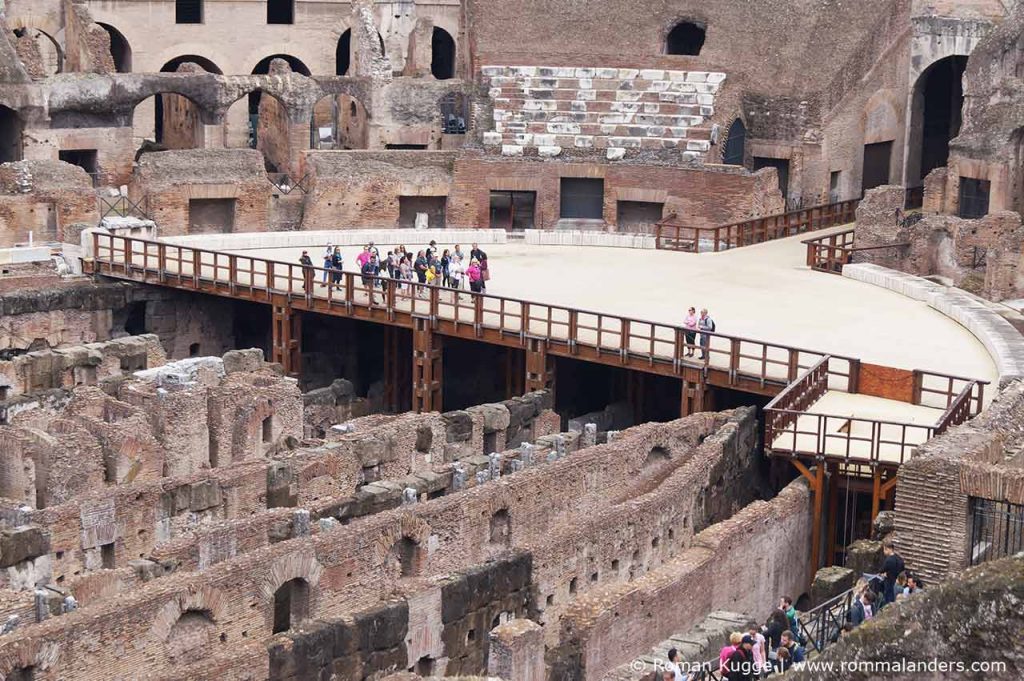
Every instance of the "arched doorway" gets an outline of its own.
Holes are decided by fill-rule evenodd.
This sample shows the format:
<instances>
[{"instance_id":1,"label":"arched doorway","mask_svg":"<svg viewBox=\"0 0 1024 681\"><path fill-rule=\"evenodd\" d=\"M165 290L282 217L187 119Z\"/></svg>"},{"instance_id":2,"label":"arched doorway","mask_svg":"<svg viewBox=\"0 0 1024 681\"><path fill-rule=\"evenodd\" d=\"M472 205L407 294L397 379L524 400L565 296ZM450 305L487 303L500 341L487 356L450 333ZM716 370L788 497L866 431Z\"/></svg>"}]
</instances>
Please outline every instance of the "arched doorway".
<instances>
[{"instance_id":1,"label":"arched doorway","mask_svg":"<svg viewBox=\"0 0 1024 681\"><path fill-rule=\"evenodd\" d=\"M301 578L295 578L284 583L274 593L274 609L272 633L279 633L288 631L294 626L309 617L309 610L310 592L308 582Z\"/></svg>"},{"instance_id":2,"label":"arched doorway","mask_svg":"<svg viewBox=\"0 0 1024 681\"><path fill-rule=\"evenodd\" d=\"M160 70L162 73L173 73L178 71L180 66L184 64L189 63L199 66L202 70L212 74L223 75L222 70L213 62L207 58L197 55L182 55L167 62Z\"/></svg>"},{"instance_id":3,"label":"arched doorway","mask_svg":"<svg viewBox=\"0 0 1024 681\"><path fill-rule=\"evenodd\" d=\"M909 187L919 185L931 170L947 165L949 153L949 142L959 134L962 118L963 97L962 81L968 60L966 56L954 55L935 62L922 73L915 85L913 95L907 174L906 179Z\"/></svg>"},{"instance_id":4,"label":"arched doorway","mask_svg":"<svg viewBox=\"0 0 1024 681\"><path fill-rule=\"evenodd\" d=\"M38 29L30 27L22 27L13 30L19 52L30 75L35 78L45 78L63 72L64 54L60 44L50 35Z\"/></svg>"},{"instance_id":5,"label":"arched doorway","mask_svg":"<svg viewBox=\"0 0 1024 681\"><path fill-rule=\"evenodd\" d=\"M358 99L346 94L325 96L314 106L311 124L311 148L325 150L367 149L369 137L368 115L366 109Z\"/></svg>"},{"instance_id":6,"label":"arched doorway","mask_svg":"<svg viewBox=\"0 0 1024 681\"><path fill-rule=\"evenodd\" d=\"M336 49L336 75L341 76L347 75L351 65L351 51L352 47L351 42L352 32L349 28L341 36L338 41Z\"/></svg>"},{"instance_id":7,"label":"arched doorway","mask_svg":"<svg viewBox=\"0 0 1024 681\"><path fill-rule=\"evenodd\" d=\"M455 74L456 54L455 42L451 35L442 28L434 27L432 35L432 52L431 73L436 79L441 80L453 78Z\"/></svg>"},{"instance_id":8,"label":"arched doorway","mask_svg":"<svg viewBox=\"0 0 1024 681\"><path fill-rule=\"evenodd\" d=\"M132 70L132 51L129 43L122 33L110 25L102 23L97 23L109 34L110 42L110 51L115 67L116 72L121 73L130 73Z\"/></svg>"},{"instance_id":9,"label":"arched doorway","mask_svg":"<svg viewBox=\"0 0 1024 681\"><path fill-rule=\"evenodd\" d=\"M696 56L700 54L706 38L706 31L705 27L697 23L689 21L684 21L675 25L668 34L666 40L665 53L669 55L681 55Z\"/></svg>"},{"instance_id":10,"label":"arched doorway","mask_svg":"<svg viewBox=\"0 0 1024 681\"><path fill-rule=\"evenodd\" d=\"M746 130L745 125L741 119L737 118L730 126L727 134L726 143L723 149L723 164L744 166L745 156L745 146Z\"/></svg>"},{"instance_id":11,"label":"arched doorway","mask_svg":"<svg viewBox=\"0 0 1024 681\"><path fill-rule=\"evenodd\" d=\"M0 163L19 161L23 159L22 142L22 134L23 126L22 121L17 112L7 107L0 105Z\"/></svg>"}]
</instances>

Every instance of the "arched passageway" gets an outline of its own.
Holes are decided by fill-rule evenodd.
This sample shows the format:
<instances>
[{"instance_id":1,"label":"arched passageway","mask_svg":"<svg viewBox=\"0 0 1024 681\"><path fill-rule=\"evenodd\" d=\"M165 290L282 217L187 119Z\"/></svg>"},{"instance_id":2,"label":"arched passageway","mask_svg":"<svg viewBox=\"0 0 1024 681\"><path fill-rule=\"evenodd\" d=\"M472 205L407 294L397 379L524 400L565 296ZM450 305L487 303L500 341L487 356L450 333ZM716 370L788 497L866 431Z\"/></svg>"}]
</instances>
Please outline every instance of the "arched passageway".
<instances>
[{"instance_id":1,"label":"arched passageway","mask_svg":"<svg viewBox=\"0 0 1024 681\"><path fill-rule=\"evenodd\" d=\"M137 148L144 146L147 140L165 149L191 149L201 147L201 107L186 96L175 93L162 93L151 96L136 105L132 118L133 134Z\"/></svg>"},{"instance_id":2,"label":"arched passageway","mask_svg":"<svg viewBox=\"0 0 1024 681\"><path fill-rule=\"evenodd\" d=\"M36 78L45 78L63 72L64 68L64 52L60 45L54 37L43 31L32 27L21 27L13 30L18 52L30 75Z\"/></svg>"},{"instance_id":3,"label":"arched passageway","mask_svg":"<svg viewBox=\"0 0 1024 681\"><path fill-rule=\"evenodd\" d=\"M954 55L940 60L928 67L917 80L913 93L906 180L909 186L919 185L931 170L947 165L950 141L959 134L962 118L963 97L962 81L967 62L967 56Z\"/></svg>"},{"instance_id":4,"label":"arched passageway","mask_svg":"<svg viewBox=\"0 0 1024 681\"><path fill-rule=\"evenodd\" d=\"M369 137L368 115L366 109L359 100L349 95L328 95L320 99L314 107L311 123L311 148L325 150L367 149Z\"/></svg>"},{"instance_id":5,"label":"arched passageway","mask_svg":"<svg viewBox=\"0 0 1024 681\"><path fill-rule=\"evenodd\" d=\"M728 131L725 145L723 149L723 164L743 166L745 161L746 139L746 129L745 125L741 119L737 118L730 126Z\"/></svg>"},{"instance_id":6,"label":"arched passageway","mask_svg":"<svg viewBox=\"0 0 1024 681\"><path fill-rule=\"evenodd\" d=\"M310 588L308 582L301 578L295 578L284 583L275 591L274 598L273 633L279 633L288 631L301 622L309 617Z\"/></svg>"},{"instance_id":7,"label":"arched passageway","mask_svg":"<svg viewBox=\"0 0 1024 681\"><path fill-rule=\"evenodd\" d=\"M341 36L338 41L336 49L336 67L335 72L337 76L346 76L351 66L352 34L351 29L347 29Z\"/></svg>"},{"instance_id":8,"label":"arched passageway","mask_svg":"<svg viewBox=\"0 0 1024 681\"><path fill-rule=\"evenodd\" d=\"M115 69L118 73L130 73L132 70L132 50L130 45L122 33L112 26L102 23L97 23L108 33L110 40L110 52L114 63Z\"/></svg>"}]
</instances>

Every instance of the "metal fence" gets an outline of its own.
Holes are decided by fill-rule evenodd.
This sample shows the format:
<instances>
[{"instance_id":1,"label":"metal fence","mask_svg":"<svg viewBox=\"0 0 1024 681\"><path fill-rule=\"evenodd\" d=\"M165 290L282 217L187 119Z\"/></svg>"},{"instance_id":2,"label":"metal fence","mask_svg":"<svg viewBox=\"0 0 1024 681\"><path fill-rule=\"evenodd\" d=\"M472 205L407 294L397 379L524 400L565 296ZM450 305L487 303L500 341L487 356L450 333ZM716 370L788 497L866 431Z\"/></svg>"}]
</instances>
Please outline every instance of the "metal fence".
<instances>
[{"instance_id":1,"label":"metal fence","mask_svg":"<svg viewBox=\"0 0 1024 681\"><path fill-rule=\"evenodd\" d=\"M1024 550L1024 505L1010 503L975 497L971 497L969 505L970 521L970 551L969 564L973 565L1014 555Z\"/></svg>"}]
</instances>

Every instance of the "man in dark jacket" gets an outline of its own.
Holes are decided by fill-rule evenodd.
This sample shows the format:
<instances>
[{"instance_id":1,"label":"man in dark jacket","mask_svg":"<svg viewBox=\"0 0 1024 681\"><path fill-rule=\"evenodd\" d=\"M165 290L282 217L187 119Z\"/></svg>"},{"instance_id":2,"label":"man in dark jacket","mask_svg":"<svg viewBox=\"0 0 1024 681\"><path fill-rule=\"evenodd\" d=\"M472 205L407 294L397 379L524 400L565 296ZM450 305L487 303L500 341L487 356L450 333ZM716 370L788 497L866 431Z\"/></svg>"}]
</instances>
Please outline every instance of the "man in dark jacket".
<instances>
[{"instance_id":1,"label":"man in dark jacket","mask_svg":"<svg viewBox=\"0 0 1024 681\"><path fill-rule=\"evenodd\" d=\"M880 608L887 604L895 601L895 590L897 579L901 573L905 570L905 564L902 558L896 553L894 548L891 543L887 541L883 545L883 550L885 557L882 567L882 571L885 575L884 584L884 601L878 605Z\"/></svg>"},{"instance_id":2,"label":"man in dark jacket","mask_svg":"<svg viewBox=\"0 0 1024 681\"><path fill-rule=\"evenodd\" d=\"M726 678L730 681L752 681L754 678L754 664L752 650L754 643L754 639L749 634L743 636L741 643L728 658L726 667L727 671Z\"/></svg>"},{"instance_id":3,"label":"man in dark jacket","mask_svg":"<svg viewBox=\"0 0 1024 681\"><path fill-rule=\"evenodd\" d=\"M306 250L303 250L299 261L302 266L303 272L303 289L305 293L310 294L313 288L314 272L314 263Z\"/></svg>"}]
</instances>

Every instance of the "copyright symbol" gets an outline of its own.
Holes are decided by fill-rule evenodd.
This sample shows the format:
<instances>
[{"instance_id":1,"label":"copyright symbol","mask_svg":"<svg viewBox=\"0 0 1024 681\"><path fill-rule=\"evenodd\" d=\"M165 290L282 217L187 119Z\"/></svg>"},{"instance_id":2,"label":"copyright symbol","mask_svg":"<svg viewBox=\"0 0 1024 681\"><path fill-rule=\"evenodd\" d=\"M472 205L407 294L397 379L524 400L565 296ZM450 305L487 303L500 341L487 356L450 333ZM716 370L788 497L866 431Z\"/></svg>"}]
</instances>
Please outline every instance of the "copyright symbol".
<instances>
[{"instance_id":1,"label":"copyright symbol","mask_svg":"<svg viewBox=\"0 0 1024 681\"><path fill-rule=\"evenodd\" d=\"M643 660L638 658L633 660L630 664L631 670L635 672L643 672L646 666Z\"/></svg>"}]
</instances>

